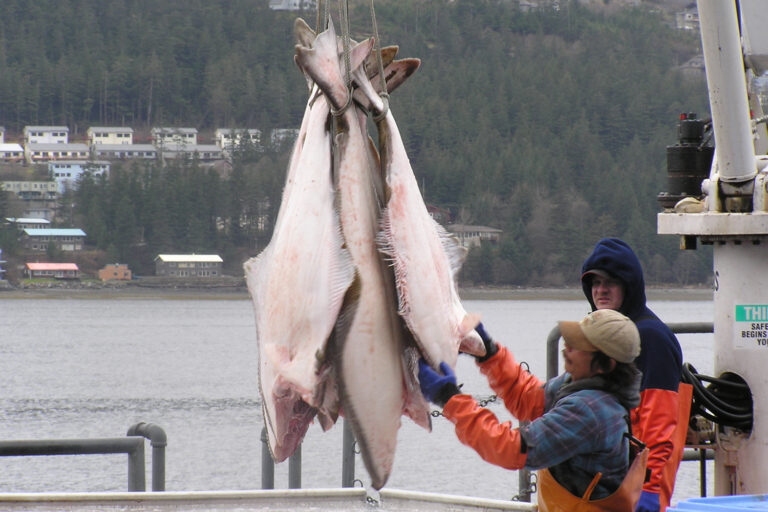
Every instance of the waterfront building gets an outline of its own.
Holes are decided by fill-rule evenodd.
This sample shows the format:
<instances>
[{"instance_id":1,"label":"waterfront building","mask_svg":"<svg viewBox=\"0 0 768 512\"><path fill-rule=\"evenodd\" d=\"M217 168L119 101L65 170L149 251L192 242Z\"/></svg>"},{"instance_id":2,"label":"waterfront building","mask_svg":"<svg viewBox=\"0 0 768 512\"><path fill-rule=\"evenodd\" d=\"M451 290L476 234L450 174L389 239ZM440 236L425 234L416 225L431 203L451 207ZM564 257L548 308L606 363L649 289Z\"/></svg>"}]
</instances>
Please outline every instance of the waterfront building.
<instances>
[{"instance_id":1,"label":"waterfront building","mask_svg":"<svg viewBox=\"0 0 768 512\"><path fill-rule=\"evenodd\" d=\"M209 255L189 254L159 254L155 259L156 269L155 273L157 276L176 277L220 277L222 269L223 261L220 256L213 254Z\"/></svg>"}]
</instances>

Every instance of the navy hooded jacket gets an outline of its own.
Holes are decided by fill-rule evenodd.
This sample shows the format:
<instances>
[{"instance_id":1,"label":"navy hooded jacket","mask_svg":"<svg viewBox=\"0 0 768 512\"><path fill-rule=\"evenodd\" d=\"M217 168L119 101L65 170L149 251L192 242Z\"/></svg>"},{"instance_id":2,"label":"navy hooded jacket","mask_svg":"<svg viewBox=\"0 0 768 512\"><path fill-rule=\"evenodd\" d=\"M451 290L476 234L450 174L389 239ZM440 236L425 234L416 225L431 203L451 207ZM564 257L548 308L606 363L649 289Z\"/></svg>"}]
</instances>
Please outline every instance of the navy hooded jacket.
<instances>
[{"instance_id":1,"label":"navy hooded jacket","mask_svg":"<svg viewBox=\"0 0 768 512\"><path fill-rule=\"evenodd\" d=\"M582 266L582 288L594 312L596 308L592 296L592 276L584 273L597 269L606 271L624 284L625 297L620 312L632 319L636 323L641 336L641 353L635 362L637 367L644 373L640 391L651 388L677 391L681 376L682 360L682 352L678 341L672 332L646 305L645 285L641 264L632 249L622 240L615 238L606 238L599 241Z\"/></svg>"},{"instance_id":2,"label":"navy hooded jacket","mask_svg":"<svg viewBox=\"0 0 768 512\"><path fill-rule=\"evenodd\" d=\"M631 412L633 434L642 440L649 448L648 468L651 473L650 478L643 486L644 491L658 495L662 510L669 505L674 488L675 477L684 447L688 413L690 406L690 394L686 384L680 385L682 365L682 353L678 340L668 327L646 306L645 285L641 265L636 255L624 241L614 238L607 238L599 241L583 265L581 279L584 292L593 310L597 309L591 296L593 275L586 273L592 270L603 270L624 283L624 298L620 311L636 323L641 339L641 352L635 363L643 375L640 388L641 404Z\"/></svg>"}]
</instances>

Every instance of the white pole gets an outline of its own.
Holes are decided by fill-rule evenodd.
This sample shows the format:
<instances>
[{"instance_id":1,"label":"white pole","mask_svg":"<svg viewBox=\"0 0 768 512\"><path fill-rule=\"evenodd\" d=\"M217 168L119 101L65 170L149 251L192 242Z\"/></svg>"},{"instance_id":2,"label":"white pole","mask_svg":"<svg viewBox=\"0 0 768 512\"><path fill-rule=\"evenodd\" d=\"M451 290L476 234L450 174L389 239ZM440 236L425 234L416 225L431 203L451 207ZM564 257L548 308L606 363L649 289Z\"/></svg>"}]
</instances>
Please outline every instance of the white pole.
<instances>
[{"instance_id":1,"label":"white pole","mask_svg":"<svg viewBox=\"0 0 768 512\"><path fill-rule=\"evenodd\" d=\"M747 94L747 87L735 3L727 0L698 0L698 8L700 27L715 139L715 144L720 180L727 183L741 183L751 181L757 173Z\"/></svg>"}]
</instances>

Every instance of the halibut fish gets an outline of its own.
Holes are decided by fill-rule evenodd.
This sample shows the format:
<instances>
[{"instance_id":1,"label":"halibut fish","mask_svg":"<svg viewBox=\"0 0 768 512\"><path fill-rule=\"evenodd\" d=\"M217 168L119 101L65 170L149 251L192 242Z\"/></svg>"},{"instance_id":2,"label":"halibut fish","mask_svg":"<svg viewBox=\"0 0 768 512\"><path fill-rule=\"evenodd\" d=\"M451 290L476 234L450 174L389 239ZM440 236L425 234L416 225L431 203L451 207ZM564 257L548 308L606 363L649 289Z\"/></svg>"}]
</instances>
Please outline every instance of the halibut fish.
<instances>
[{"instance_id":1,"label":"halibut fish","mask_svg":"<svg viewBox=\"0 0 768 512\"><path fill-rule=\"evenodd\" d=\"M331 135L328 128L329 104L322 95L311 96L305 113L306 132L296 143L273 236L264 251L244 264L247 283L254 307L259 355L259 379L269 446L275 461L280 462L292 454L303 438L311 421L320 412L323 428L331 427L337 414L335 378L326 358L326 345L342 306L343 298L354 277L354 268L349 253L344 247L335 201L331 162ZM316 51L336 55L335 40L332 47L317 46Z\"/></svg>"},{"instance_id":2,"label":"halibut fish","mask_svg":"<svg viewBox=\"0 0 768 512\"><path fill-rule=\"evenodd\" d=\"M386 113L377 123L382 171L385 177L387 200L381 223L382 229L377 239L382 251L390 257L394 268L399 304L399 310L423 355L430 365L437 369L442 361L454 368L460 351L481 356L486 352L482 341L474 329L479 322L479 316L467 314L461 303L456 286L456 277L467 252L428 214L391 109L387 108ZM385 105L373 88L358 84L360 92L365 95L374 112L384 114Z\"/></svg>"},{"instance_id":3,"label":"halibut fish","mask_svg":"<svg viewBox=\"0 0 768 512\"><path fill-rule=\"evenodd\" d=\"M397 314L394 280L391 271L378 252L376 237L379 227L383 198L376 192L383 189L377 161L372 157L367 132L350 100L350 92L345 85L338 58L331 66L315 50L298 45L296 49L299 64L319 86L336 111L344 110L336 119L334 174L336 178L342 233L356 270L356 278L346 295L344 307L338 321L335 338L337 358L335 362L343 414L350 423L374 488L379 489L386 483L392 468L401 416L405 408L404 380L402 358L404 348L402 325ZM351 68L365 74L364 62L371 50L373 41L369 40L357 44L350 53ZM332 24L318 38L336 38Z\"/></svg>"}]
</instances>

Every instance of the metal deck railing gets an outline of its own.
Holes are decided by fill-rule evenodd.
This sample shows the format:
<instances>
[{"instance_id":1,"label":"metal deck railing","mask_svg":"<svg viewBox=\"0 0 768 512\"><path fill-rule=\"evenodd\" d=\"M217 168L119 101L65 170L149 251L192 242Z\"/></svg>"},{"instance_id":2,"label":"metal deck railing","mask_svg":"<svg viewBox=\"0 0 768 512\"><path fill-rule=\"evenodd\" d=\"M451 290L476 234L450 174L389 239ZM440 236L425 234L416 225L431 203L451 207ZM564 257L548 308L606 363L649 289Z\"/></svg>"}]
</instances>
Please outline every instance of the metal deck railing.
<instances>
[{"instance_id":1,"label":"metal deck railing","mask_svg":"<svg viewBox=\"0 0 768 512\"><path fill-rule=\"evenodd\" d=\"M70 439L18 440L0 441L0 456L40 456L96 454L113 454L124 453L128 455L128 492L146 491L144 438L150 439L153 450L152 465L152 491L165 491L165 448L167 440L164 430L155 424L141 422L130 427L125 438Z\"/></svg>"}]
</instances>

